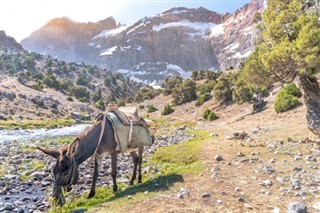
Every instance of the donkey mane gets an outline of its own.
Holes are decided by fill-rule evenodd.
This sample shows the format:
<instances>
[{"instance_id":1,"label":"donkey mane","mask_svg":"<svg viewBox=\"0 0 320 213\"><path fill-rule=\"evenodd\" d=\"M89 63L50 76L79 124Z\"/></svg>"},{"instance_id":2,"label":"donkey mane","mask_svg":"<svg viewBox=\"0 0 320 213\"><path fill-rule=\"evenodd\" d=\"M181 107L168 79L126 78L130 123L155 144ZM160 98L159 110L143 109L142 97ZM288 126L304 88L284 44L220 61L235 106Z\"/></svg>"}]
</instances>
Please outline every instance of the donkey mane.
<instances>
[{"instance_id":1,"label":"donkey mane","mask_svg":"<svg viewBox=\"0 0 320 213\"><path fill-rule=\"evenodd\" d=\"M76 141L78 138L80 146L80 151L76 157L78 161L78 163L81 163L87 159L92 155L98 144L98 140L101 133L102 123L102 122L95 121L93 124L93 126L86 129L83 133L79 134L76 138Z\"/></svg>"}]
</instances>

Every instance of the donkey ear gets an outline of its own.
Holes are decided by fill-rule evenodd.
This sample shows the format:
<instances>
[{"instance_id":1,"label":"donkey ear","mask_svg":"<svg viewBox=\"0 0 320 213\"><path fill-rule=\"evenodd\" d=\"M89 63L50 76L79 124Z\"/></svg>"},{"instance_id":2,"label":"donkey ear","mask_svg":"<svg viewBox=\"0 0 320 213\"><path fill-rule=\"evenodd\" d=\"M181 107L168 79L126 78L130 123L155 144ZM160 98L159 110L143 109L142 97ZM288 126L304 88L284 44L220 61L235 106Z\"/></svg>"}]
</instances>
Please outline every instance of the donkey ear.
<instances>
[{"instance_id":1,"label":"donkey ear","mask_svg":"<svg viewBox=\"0 0 320 213\"><path fill-rule=\"evenodd\" d=\"M48 155L53 156L51 157L58 158L60 155L60 153L54 150L50 150L39 148L41 147L36 147L36 149L37 149Z\"/></svg>"},{"instance_id":2,"label":"donkey ear","mask_svg":"<svg viewBox=\"0 0 320 213\"><path fill-rule=\"evenodd\" d=\"M69 145L68 151L68 155L72 156L76 155L79 151L79 140L78 138L73 142L71 142L73 143Z\"/></svg>"}]
</instances>

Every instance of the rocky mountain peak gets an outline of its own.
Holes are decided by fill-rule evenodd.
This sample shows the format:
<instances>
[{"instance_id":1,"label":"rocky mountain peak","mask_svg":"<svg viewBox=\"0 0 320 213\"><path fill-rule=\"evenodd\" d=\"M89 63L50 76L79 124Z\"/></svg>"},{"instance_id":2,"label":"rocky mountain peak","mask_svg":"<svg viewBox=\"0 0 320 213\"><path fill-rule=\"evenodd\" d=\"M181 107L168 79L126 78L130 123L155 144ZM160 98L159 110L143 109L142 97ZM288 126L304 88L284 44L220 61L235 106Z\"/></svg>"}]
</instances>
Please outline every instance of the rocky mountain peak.
<instances>
[{"instance_id":1,"label":"rocky mountain peak","mask_svg":"<svg viewBox=\"0 0 320 213\"><path fill-rule=\"evenodd\" d=\"M253 0L232 14L227 13L222 15L202 7L196 8L177 7L168 9L158 14L144 18L129 26L117 25L113 16L96 23L68 23L68 27L51 28L45 26L34 33L29 37L22 41L22 45L29 50L51 55L60 59L68 61L84 62L90 64L116 72L119 72L132 79L148 84L160 84L166 77L178 75L182 77L189 77L192 70L225 70L231 66L236 67L251 54L256 35L255 30L255 25L252 20L256 12L263 12L265 0ZM46 28L55 32L46 32Z\"/></svg>"},{"instance_id":2,"label":"rocky mountain peak","mask_svg":"<svg viewBox=\"0 0 320 213\"><path fill-rule=\"evenodd\" d=\"M9 36L5 33L5 31L0 30L0 49L6 49L12 51L24 51L24 50L20 44L16 42L17 41L13 38Z\"/></svg>"}]
</instances>

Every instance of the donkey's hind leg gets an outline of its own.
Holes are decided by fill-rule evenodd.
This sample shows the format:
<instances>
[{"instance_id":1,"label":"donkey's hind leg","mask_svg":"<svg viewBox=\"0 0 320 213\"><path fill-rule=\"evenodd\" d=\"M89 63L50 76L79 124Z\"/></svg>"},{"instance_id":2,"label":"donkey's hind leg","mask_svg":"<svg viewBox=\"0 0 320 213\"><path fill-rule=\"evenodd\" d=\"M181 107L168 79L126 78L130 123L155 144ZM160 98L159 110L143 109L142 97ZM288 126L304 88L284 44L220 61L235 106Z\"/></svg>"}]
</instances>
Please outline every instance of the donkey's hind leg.
<instances>
[{"instance_id":1,"label":"donkey's hind leg","mask_svg":"<svg viewBox=\"0 0 320 213\"><path fill-rule=\"evenodd\" d=\"M113 181L113 191L116 192L118 188L117 185L116 179L117 173L117 159L118 155L116 151L112 153L111 156L111 163L112 165L111 174Z\"/></svg>"},{"instance_id":2,"label":"donkey's hind leg","mask_svg":"<svg viewBox=\"0 0 320 213\"><path fill-rule=\"evenodd\" d=\"M137 167L138 163L138 156L135 151L129 153L131 154L134 166L133 171L132 177L129 183L129 185L133 185L134 182L136 178Z\"/></svg>"},{"instance_id":3,"label":"donkey's hind leg","mask_svg":"<svg viewBox=\"0 0 320 213\"><path fill-rule=\"evenodd\" d=\"M93 177L92 183L89 195L88 194L88 198L92 198L95 194L95 192L96 182L98 178L99 168L101 164L101 162L102 156L97 153L96 153L95 157L95 161Z\"/></svg>"},{"instance_id":4,"label":"donkey's hind leg","mask_svg":"<svg viewBox=\"0 0 320 213\"><path fill-rule=\"evenodd\" d=\"M138 179L138 183L142 183L142 179L141 168L142 163L143 151L144 147L142 145L140 148L139 146L138 153L138 173L139 171Z\"/></svg>"}]
</instances>

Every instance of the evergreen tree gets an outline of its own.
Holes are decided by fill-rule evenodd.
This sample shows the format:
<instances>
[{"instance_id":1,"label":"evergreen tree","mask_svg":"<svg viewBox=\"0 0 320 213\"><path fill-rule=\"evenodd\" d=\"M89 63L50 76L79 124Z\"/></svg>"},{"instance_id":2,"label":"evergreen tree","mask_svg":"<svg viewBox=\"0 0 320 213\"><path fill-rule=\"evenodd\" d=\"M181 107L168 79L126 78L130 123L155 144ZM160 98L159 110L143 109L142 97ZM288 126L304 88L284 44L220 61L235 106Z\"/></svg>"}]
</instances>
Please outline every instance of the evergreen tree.
<instances>
[{"instance_id":1,"label":"evergreen tree","mask_svg":"<svg viewBox=\"0 0 320 213\"><path fill-rule=\"evenodd\" d=\"M268 0L267 7L262 16L261 22L258 26L260 33L258 44L253 53L248 59L243 68L248 78L248 82L268 83L268 81L280 81L286 83L291 82L297 78L299 78L302 89L304 93L304 100L307 107L307 114L308 126L311 131L320 137L320 88L316 75L320 73L320 25L319 18L320 14L319 5L313 0Z\"/></svg>"}]
</instances>

